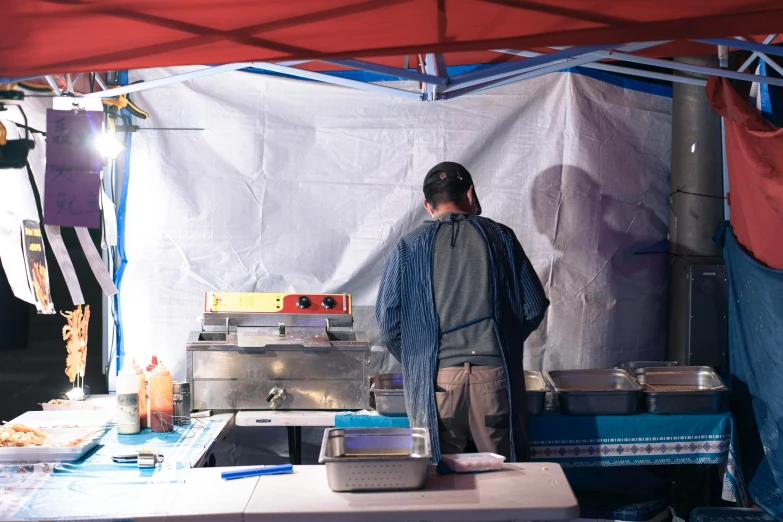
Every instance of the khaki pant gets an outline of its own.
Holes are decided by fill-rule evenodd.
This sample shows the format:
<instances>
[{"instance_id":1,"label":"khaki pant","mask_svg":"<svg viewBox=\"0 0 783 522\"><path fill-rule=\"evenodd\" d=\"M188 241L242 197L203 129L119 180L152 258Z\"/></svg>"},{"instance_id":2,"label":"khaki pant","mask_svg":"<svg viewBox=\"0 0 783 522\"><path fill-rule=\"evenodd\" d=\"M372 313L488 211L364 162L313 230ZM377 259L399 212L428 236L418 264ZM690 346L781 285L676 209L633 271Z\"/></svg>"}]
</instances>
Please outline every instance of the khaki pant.
<instances>
[{"instance_id":1,"label":"khaki pant","mask_svg":"<svg viewBox=\"0 0 783 522\"><path fill-rule=\"evenodd\" d=\"M510 458L509 405L503 367L473 366L467 363L463 366L440 369L437 374L436 401L438 411L440 447L442 454L464 453L469 439L474 442L479 452L492 452Z\"/></svg>"}]
</instances>

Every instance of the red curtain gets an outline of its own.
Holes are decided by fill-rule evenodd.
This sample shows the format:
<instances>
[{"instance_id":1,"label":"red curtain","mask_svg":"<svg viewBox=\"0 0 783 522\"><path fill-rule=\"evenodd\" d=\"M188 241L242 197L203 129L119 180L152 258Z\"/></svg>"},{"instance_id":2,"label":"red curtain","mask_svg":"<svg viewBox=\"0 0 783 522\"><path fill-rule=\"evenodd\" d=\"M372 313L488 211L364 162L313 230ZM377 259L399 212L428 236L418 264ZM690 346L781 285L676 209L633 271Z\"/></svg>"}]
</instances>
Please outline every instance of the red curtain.
<instances>
[{"instance_id":1,"label":"red curtain","mask_svg":"<svg viewBox=\"0 0 783 522\"><path fill-rule=\"evenodd\" d=\"M731 214L730 220L739 241L757 260L772 268L783 269L783 129L777 128L748 103L747 95L736 90L730 81L724 78L711 77L707 86L707 91L713 110L725 118L726 148L730 190L729 199Z\"/></svg>"}]
</instances>

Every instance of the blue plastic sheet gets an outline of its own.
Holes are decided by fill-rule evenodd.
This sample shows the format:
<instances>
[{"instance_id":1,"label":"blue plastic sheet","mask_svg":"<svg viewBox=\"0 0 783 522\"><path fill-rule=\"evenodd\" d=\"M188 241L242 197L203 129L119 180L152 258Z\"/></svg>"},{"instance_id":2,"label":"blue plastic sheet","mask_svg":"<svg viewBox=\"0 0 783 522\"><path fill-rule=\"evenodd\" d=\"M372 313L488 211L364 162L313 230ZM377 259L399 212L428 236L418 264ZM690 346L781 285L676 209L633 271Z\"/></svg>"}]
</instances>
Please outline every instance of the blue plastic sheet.
<instances>
[{"instance_id":1,"label":"blue plastic sheet","mask_svg":"<svg viewBox=\"0 0 783 522\"><path fill-rule=\"evenodd\" d=\"M385 416L378 414L373 414L347 412L343 413L339 413L335 415L335 428L405 428L410 427L409 421L406 416L396 417Z\"/></svg>"},{"instance_id":2,"label":"blue plastic sheet","mask_svg":"<svg viewBox=\"0 0 783 522\"><path fill-rule=\"evenodd\" d=\"M750 482L750 494L757 504L779 519L783 519L783 444L780 437L783 424L783 271L770 269L758 263L744 251L738 243L731 228L726 226L719 234L724 250L724 259L729 273L729 342L732 402L737 419L746 477ZM771 242L782 238L769 238Z\"/></svg>"},{"instance_id":3,"label":"blue plastic sheet","mask_svg":"<svg viewBox=\"0 0 783 522\"><path fill-rule=\"evenodd\" d=\"M24 465L0 465L0 520L20 520L113 519L120 515L133 514L133 518L165 515L176 500L174 485L183 482L187 470L196 465L229 420L207 419L203 421L194 419L193 424L168 433L153 433L148 428L136 435L119 435L114 427L102 437L98 446L79 461L71 463ZM131 453L144 448L156 449L165 459L154 468L141 469L135 464L117 464L112 461L112 456Z\"/></svg>"}]
</instances>

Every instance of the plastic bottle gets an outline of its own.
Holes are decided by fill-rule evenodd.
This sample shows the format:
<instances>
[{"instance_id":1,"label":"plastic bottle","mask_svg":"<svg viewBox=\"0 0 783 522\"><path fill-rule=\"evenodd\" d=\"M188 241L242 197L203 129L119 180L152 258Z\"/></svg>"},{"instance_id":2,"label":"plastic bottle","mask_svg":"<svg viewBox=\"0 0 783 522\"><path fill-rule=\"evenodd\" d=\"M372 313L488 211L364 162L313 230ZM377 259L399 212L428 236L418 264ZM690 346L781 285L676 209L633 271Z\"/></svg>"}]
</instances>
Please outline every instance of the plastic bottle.
<instances>
[{"instance_id":1,"label":"plastic bottle","mask_svg":"<svg viewBox=\"0 0 783 522\"><path fill-rule=\"evenodd\" d=\"M147 416L147 426L150 427L151 426L150 417L150 389L149 385L150 379L150 375L152 371L157 365L158 361L156 356L152 356L150 364L144 368L145 384L145 393L147 400L147 410L146 408Z\"/></svg>"},{"instance_id":2,"label":"plastic bottle","mask_svg":"<svg viewBox=\"0 0 783 522\"><path fill-rule=\"evenodd\" d=\"M136 373L138 381L139 405L140 428L143 429L148 427L148 407L147 384L144 372L138 364L137 365L134 357L131 362L131 366Z\"/></svg>"},{"instance_id":3,"label":"plastic bottle","mask_svg":"<svg viewBox=\"0 0 783 522\"><path fill-rule=\"evenodd\" d=\"M140 429L139 398L139 383L136 372L129 364L122 368L118 374L116 392L117 401L116 418L118 433L123 435L127 435L139 433Z\"/></svg>"},{"instance_id":4,"label":"plastic bottle","mask_svg":"<svg viewBox=\"0 0 783 522\"><path fill-rule=\"evenodd\" d=\"M172 431L174 426L173 421L173 382L172 375L164 365L161 363L154 368L150 374L150 426L153 432L165 432Z\"/></svg>"}]
</instances>

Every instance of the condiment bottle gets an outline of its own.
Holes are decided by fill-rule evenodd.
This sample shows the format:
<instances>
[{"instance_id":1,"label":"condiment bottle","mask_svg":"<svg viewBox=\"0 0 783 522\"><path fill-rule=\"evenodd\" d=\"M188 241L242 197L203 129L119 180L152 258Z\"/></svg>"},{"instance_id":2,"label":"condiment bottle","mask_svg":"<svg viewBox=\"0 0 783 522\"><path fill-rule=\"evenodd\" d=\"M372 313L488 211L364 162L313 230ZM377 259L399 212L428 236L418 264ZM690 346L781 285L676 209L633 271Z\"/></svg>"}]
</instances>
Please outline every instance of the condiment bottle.
<instances>
[{"instance_id":1,"label":"condiment bottle","mask_svg":"<svg viewBox=\"0 0 783 522\"><path fill-rule=\"evenodd\" d=\"M139 398L139 383L135 369L127 365L120 370L117 379L116 395L117 401L116 418L118 433L123 435L127 435L139 433L140 429Z\"/></svg>"},{"instance_id":2,"label":"condiment bottle","mask_svg":"<svg viewBox=\"0 0 783 522\"><path fill-rule=\"evenodd\" d=\"M153 432L167 432L173 430L173 380L171 374L162 362L154 368L150 374L150 426Z\"/></svg>"},{"instance_id":3,"label":"condiment bottle","mask_svg":"<svg viewBox=\"0 0 783 522\"><path fill-rule=\"evenodd\" d=\"M138 381L139 405L140 428L143 429L148 426L148 407L147 384L144 372L136 363L135 358L133 358L131 362L131 367L135 370Z\"/></svg>"},{"instance_id":4,"label":"condiment bottle","mask_svg":"<svg viewBox=\"0 0 783 522\"><path fill-rule=\"evenodd\" d=\"M147 426L150 427L150 386L149 388L150 375L152 371L158 363L157 356L152 356L150 364L146 366L144 370L145 382L145 392L147 400L146 410L147 412Z\"/></svg>"}]
</instances>

